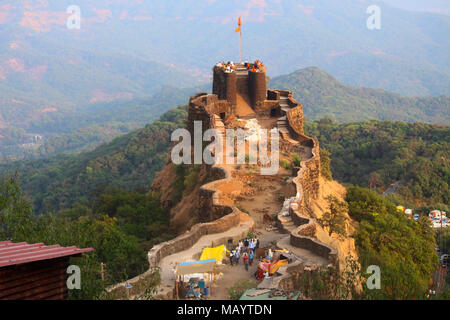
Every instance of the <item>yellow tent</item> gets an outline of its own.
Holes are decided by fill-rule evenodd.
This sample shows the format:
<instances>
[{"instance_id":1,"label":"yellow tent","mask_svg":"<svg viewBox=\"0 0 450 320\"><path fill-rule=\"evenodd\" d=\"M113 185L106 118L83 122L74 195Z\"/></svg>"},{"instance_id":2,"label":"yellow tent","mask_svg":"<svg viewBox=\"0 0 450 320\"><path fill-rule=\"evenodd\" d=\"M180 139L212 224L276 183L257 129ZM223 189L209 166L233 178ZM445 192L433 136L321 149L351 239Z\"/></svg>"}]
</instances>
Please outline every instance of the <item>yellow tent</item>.
<instances>
[{"instance_id":1,"label":"yellow tent","mask_svg":"<svg viewBox=\"0 0 450 320\"><path fill-rule=\"evenodd\" d=\"M207 260L214 259L218 262L222 262L223 258L227 251L226 250L224 245L222 245L215 248L206 248L204 249L200 258L200 260Z\"/></svg>"}]
</instances>

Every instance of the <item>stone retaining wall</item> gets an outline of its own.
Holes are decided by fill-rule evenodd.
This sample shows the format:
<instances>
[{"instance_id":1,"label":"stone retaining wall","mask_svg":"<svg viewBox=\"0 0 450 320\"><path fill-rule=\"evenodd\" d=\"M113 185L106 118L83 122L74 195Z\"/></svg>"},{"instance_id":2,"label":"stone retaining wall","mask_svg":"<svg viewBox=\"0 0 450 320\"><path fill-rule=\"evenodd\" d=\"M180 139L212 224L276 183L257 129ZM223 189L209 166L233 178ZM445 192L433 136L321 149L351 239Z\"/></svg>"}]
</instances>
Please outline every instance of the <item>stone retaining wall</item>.
<instances>
[{"instance_id":1,"label":"stone retaining wall","mask_svg":"<svg viewBox=\"0 0 450 320\"><path fill-rule=\"evenodd\" d=\"M319 148L317 140L302 135L304 140L313 144L312 153L312 158L301 162L301 167L293 181L296 186L297 192L297 199L295 203L291 204L289 211L292 221L297 227L290 235L290 241L291 245L301 248L309 250L318 255L328 259L332 265L338 265L338 253L336 249L321 242L315 238L316 230L316 223L314 219L308 217L309 213L309 203L311 199L317 199L319 195L319 186L320 164Z\"/></svg>"}]
</instances>

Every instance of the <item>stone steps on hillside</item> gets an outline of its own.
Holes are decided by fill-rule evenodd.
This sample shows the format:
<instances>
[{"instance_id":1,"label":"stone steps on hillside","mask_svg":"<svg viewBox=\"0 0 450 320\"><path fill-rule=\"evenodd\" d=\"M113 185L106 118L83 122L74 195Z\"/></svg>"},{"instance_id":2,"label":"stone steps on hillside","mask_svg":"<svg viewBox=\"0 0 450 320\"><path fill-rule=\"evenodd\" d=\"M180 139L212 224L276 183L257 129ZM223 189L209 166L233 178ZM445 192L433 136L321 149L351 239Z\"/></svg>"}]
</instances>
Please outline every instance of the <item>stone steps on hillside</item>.
<instances>
[{"instance_id":1,"label":"stone steps on hillside","mask_svg":"<svg viewBox=\"0 0 450 320\"><path fill-rule=\"evenodd\" d=\"M287 233L291 233L292 231L296 229L296 226L292 220L293 219L289 216L279 216L278 218L281 224L281 226Z\"/></svg>"},{"instance_id":2,"label":"stone steps on hillside","mask_svg":"<svg viewBox=\"0 0 450 320\"><path fill-rule=\"evenodd\" d=\"M299 144L299 141L296 140L291 137L291 134L289 130L287 118L288 117L284 116L277 119L277 127L279 131L282 136L282 138L288 141L293 144Z\"/></svg>"},{"instance_id":3,"label":"stone steps on hillside","mask_svg":"<svg viewBox=\"0 0 450 320\"><path fill-rule=\"evenodd\" d=\"M287 118L288 117L284 116L280 118L278 118L277 123L277 127L280 132L284 132L288 133L289 132L288 127Z\"/></svg>"}]
</instances>

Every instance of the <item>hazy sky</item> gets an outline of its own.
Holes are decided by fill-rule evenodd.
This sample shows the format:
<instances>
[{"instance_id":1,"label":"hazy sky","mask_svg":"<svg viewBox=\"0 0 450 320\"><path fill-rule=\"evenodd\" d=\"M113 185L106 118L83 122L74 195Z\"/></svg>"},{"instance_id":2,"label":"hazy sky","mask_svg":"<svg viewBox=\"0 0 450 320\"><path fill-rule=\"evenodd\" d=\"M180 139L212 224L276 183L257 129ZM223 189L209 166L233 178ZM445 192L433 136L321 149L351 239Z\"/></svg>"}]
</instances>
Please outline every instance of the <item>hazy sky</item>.
<instances>
[{"instance_id":1,"label":"hazy sky","mask_svg":"<svg viewBox=\"0 0 450 320\"><path fill-rule=\"evenodd\" d=\"M428 11L432 12L445 14L450 15L450 0L383 0L384 2L397 7L409 10L420 11Z\"/></svg>"}]
</instances>

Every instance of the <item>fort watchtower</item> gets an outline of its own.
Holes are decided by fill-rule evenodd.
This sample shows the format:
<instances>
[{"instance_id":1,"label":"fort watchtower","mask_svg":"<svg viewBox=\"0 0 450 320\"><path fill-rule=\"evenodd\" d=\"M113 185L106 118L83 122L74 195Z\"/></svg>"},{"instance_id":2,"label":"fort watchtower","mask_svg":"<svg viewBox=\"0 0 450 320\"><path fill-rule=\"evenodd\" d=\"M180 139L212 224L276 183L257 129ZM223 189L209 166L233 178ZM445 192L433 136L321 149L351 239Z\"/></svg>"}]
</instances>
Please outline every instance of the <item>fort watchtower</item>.
<instances>
[{"instance_id":1,"label":"fort watchtower","mask_svg":"<svg viewBox=\"0 0 450 320\"><path fill-rule=\"evenodd\" d=\"M231 116L236 116L242 118L254 118L258 115L269 115L277 120L277 126L281 134L289 135L300 141L310 139L303 136L303 106L294 99L292 92L283 90L275 90L267 89L266 68L261 62L257 61L251 64L245 63L219 63L213 67L213 94L199 93L191 97L189 104L189 114L188 129L192 129L192 121L201 120L206 128L213 128L216 124L216 118L224 120Z\"/></svg>"},{"instance_id":2,"label":"fort watchtower","mask_svg":"<svg viewBox=\"0 0 450 320\"><path fill-rule=\"evenodd\" d=\"M226 100L231 104L233 112L239 116L244 116L258 111L264 103L267 98L266 67L257 61L253 64L243 63L236 64L228 63L217 64L213 69L213 94L217 95L220 100Z\"/></svg>"}]
</instances>

